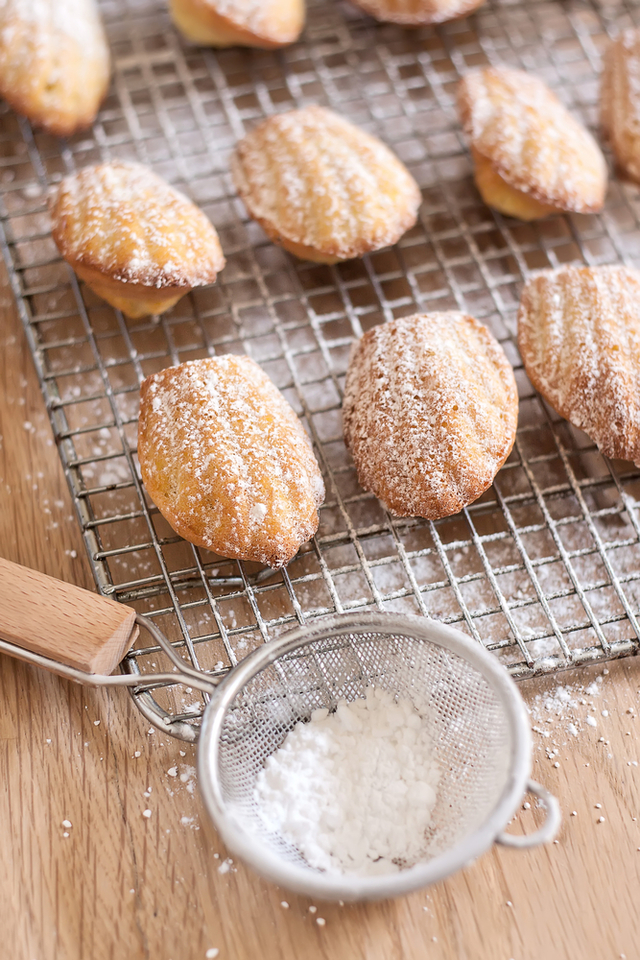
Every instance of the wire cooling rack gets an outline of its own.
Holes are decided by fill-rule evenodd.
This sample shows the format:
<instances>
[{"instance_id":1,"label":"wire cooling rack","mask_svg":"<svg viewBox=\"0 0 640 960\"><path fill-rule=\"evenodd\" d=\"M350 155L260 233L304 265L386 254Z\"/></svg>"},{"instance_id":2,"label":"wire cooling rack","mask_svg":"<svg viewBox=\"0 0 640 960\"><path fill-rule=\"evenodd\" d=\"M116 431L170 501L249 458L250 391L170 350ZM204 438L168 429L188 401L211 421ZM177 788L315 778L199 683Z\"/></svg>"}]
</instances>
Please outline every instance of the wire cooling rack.
<instances>
[{"instance_id":1,"label":"wire cooling rack","mask_svg":"<svg viewBox=\"0 0 640 960\"><path fill-rule=\"evenodd\" d=\"M513 339L520 286L530 271L571 261L640 263L639 191L612 178L605 209L601 216L557 216L529 225L501 217L481 204L455 111L455 83L466 70L490 61L535 71L592 127L597 121L598 73L607 35L639 20L637 8L620 4L491 0L470 19L416 32L376 23L345 3L312 0L303 40L280 52L199 49L180 40L161 0L106 0L101 4L115 62L110 94L91 131L62 142L32 129L5 107L0 117L0 180L2 247L99 590L153 618L183 656L199 668L221 675L254 647L297 623L329 613L372 608L432 616L457 625L500 656L516 678L637 652L640 581L639 472L628 463L606 461L589 440L548 409L526 380ZM260 363L298 411L311 435L328 489L317 535L282 572L218 558L177 538L145 494L136 461L138 389L141 378L170 364L224 352L247 353ZM375 498L360 489L341 435L340 405L349 348L354 337L385 320L415 311L462 309L485 321L502 343L515 369L522 403L516 448L486 495L459 515L436 522L392 518ZM267 114L311 103L327 104L385 140L408 165L424 192L419 224L393 248L335 267L296 261L267 240L236 198L228 170L228 157L237 139ZM45 191L63 175L89 163L116 157L146 162L200 204L218 229L228 264L215 286L192 293L163 317L129 322L80 284L58 254L49 233ZM194 738L204 702L199 695L169 689L137 693L138 705L151 720L185 738ZM160 667L161 650L147 643L129 654L124 668L144 674Z\"/></svg>"}]
</instances>

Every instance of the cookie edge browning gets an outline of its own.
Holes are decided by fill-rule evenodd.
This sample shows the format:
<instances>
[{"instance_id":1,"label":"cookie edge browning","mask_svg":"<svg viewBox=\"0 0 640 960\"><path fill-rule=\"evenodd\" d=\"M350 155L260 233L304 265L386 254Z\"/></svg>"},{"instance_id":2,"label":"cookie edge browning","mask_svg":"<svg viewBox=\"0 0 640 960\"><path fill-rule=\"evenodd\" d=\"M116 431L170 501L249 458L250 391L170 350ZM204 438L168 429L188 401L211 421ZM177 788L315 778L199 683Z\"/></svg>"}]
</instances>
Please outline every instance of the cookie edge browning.
<instances>
[{"instance_id":1,"label":"cookie edge browning","mask_svg":"<svg viewBox=\"0 0 640 960\"><path fill-rule=\"evenodd\" d=\"M455 12L447 15L434 14L436 15L408 16L374 13L375 2L371 3L366 0L351 0L352 3L368 15L383 23L391 23L407 27L417 27L450 22L464 18L484 4L488 0L461 0Z\"/></svg>"},{"instance_id":2,"label":"cookie edge browning","mask_svg":"<svg viewBox=\"0 0 640 960\"><path fill-rule=\"evenodd\" d=\"M267 50L276 49L290 45L297 41L305 25L306 13L304 0L295 0L296 14L292 19L291 30L283 37L270 36L266 32L259 33L237 23L231 17L225 16L215 11L211 5L193 0L170 0L170 12L174 25L187 40L200 45L211 46L222 49L234 46L244 46ZM222 34L226 34L225 39L213 39Z\"/></svg>"},{"instance_id":3,"label":"cookie edge browning","mask_svg":"<svg viewBox=\"0 0 640 960\"><path fill-rule=\"evenodd\" d=\"M288 405L307 441L310 455L316 465L322 484L322 492L314 497L314 511L309 528L301 526L297 538L290 538L288 551L279 553L275 551L259 553L256 551L250 556L243 551L237 551L218 553L211 541L206 541L186 522L175 512L170 503L160 492L150 480L147 470L147 455L140 456L140 449L146 444L147 411L150 405L147 400L147 394L152 383L160 379L168 379L177 367L169 367L145 378L140 387L140 412L138 424L138 458L142 480L150 497L172 529L187 541L225 558L260 563L275 569L279 569L287 565L297 554L302 546L314 536L319 526L319 508L324 501L326 494L321 472L311 442L293 408ZM249 363L265 376L276 390L279 390L257 363L250 358L242 355L237 355L238 358Z\"/></svg>"},{"instance_id":4,"label":"cookie edge browning","mask_svg":"<svg viewBox=\"0 0 640 960\"><path fill-rule=\"evenodd\" d=\"M49 103L40 103L36 94L18 89L5 83L3 79L3 72L0 68L0 96L19 114L25 117L35 126L54 136L64 138L91 127L108 92L113 68L109 44L100 12L96 4L96 13L101 45L101 55L97 71L102 73L102 80L96 87L95 95L85 109L79 112L72 103L71 107L63 107L59 99L54 107Z\"/></svg>"},{"instance_id":5,"label":"cookie edge browning","mask_svg":"<svg viewBox=\"0 0 640 960\"><path fill-rule=\"evenodd\" d=\"M273 115L260 123L237 143L230 162L232 178L239 196L245 206L250 217L259 224L271 241L298 258L325 264L330 264L362 257L367 253L376 251L395 244L409 230L417 223L419 210L422 200L421 191L415 179L403 163L385 143L373 135L367 133L334 111L327 108L312 106ZM273 220L257 215L252 201L254 190L245 173L243 159L252 138L278 117L289 113L306 111L310 109L319 110L332 114L351 126L360 133L381 143L397 163L401 165L413 187L413 198L408 199L406 214L402 219L398 219L395 239L380 246L372 242L362 242L347 249L335 242L328 244L322 249L285 237Z\"/></svg>"},{"instance_id":6,"label":"cookie edge browning","mask_svg":"<svg viewBox=\"0 0 640 960\"><path fill-rule=\"evenodd\" d=\"M196 287L207 286L214 283L226 262L216 229L200 208L187 197L158 175L148 166L117 161L87 166L63 179L49 198L49 208L52 236L61 255L81 280L88 284L95 293L112 306L134 319L151 314L160 314L167 311L183 296ZM212 246L212 258L217 262L211 268L205 280L196 280L185 271L176 274L170 282L160 275L155 282L143 282L135 278L123 279L113 274L122 273L122 267L107 268L94 257L84 256L77 257L71 252L66 237L68 219L78 214L67 187L73 181L80 181L81 174L109 166L115 166L144 170L170 190L182 201L191 208L204 229L209 232Z\"/></svg>"},{"instance_id":7,"label":"cookie edge browning","mask_svg":"<svg viewBox=\"0 0 640 960\"><path fill-rule=\"evenodd\" d=\"M617 171L623 179L640 184L640 130L635 138L626 130L620 131L616 119L616 90L615 79L616 55L620 56L624 49L627 37L633 34L637 38L640 49L640 29L626 29L610 41L603 55L603 67L601 77L600 100L600 125L604 139L609 142ZM621 59L626 59L623 55Z\"/></svg>"},{"instance_id":8,"label":"cookie edge browning","mask_svg":"<svg viewBox=\"0 0 640 960\"><path fill-rule=\"evenodd\" d=\"M389 502L393 499L382 495L378 492L381 488L372 474L376 471L368 470L353 449L351 431L354 405L351 401L350 379L354 376L355 363L361 348L365 342L374 339L379 326L372 328L352 345L345 382L343 410L343 434L346 446L353 458L360 486L365 490L373 493L395 517L421 517L428 520L437 520L454 515L475 501L491 487L497 475L512 451L516 438L519 407L518 391L513 369L502 347L487 327L471 315L461 311L441 311L440 315L456 317L471 323L490 348L493 355L492 361L498 368L506 390L510 395L509 411L511 415L509 426L505 429L506 441L503 455L488 482L478 482L464 498L451 493L446 496L420 496L424 506L420 512L404 507L398 502ZM417 314L399 319L408 321L432 316L434 312Z\"/></svg>"},{"instance_id":9,"label":"cookie edge browning","mask_svg":"<svg viewBox=\"0 0 640 960\"><path fill-rule=\"evenodd\" d=\"M570 113L551 88L534 74L512 68L490 65L473 69L464 74L458 83L456 99L462 127L469 144L477 154L485 158L491 165L498 176L513 190L535 200L543 206L551 207L553 212L598 213L603 207L607 189L607 166L599 146L588 129ZM471 85L476 78L488 70L501 73L510 72L520 73L537 79L563 107L568 115L577 123L592 142L602 161L601 191L599 196L592 201L582 203L578 206L570 200L566 193L561 197L551 196L540 187L528 181L522 183L514 181L513 173L493 157L479 149L473 130L473 105L474 97L471 91ZM550 213L541 213L540 218Z\"/></svg>"},{"instance_id":10,"label":"cookie edge browning","mask_svg":"<svg viewBox=\"0 0 640 960\"><path fill-rule=\"evenodd\" d=\"M517 317L517 333L518 347L526 373L533 387L561 417L586 434L595 444L601 454L611 459L620 459L640 466L640 430L634 448L631 442L622 447L617 436L608 434L601 438L595 435L601 431L593 431L591 425L577 424L572 418L573 409L562 404L561 399L544 378L538 375L539 362L532 360L538 352L533 345L532 332L536 326L531 320L532 313L530 300L532 291L537 284L573 270L586 271L590 273L605 271L613 272L628 271L636 275L640 285L640 272L619 264L608 264L593 268L583 264L570 264L559 268L536 271L527 281L522 292Z\"/></svg>"}]
</instances>

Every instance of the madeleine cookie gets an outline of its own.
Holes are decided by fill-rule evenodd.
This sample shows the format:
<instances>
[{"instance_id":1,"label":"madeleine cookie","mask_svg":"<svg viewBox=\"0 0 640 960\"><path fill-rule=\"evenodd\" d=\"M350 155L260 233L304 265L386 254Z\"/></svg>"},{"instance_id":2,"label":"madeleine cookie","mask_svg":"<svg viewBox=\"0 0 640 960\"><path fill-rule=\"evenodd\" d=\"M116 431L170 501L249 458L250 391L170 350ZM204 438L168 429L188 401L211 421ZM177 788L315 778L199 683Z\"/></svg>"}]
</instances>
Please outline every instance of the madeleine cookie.
<instances>
[{"instance_id":1,"label":"madeleine cookie","mask_svg":"<svg viewBox=\"0 0 640 960\"><path fill-rule=\"evenodd\" d=\"M525 220L533 220L558 211L593 212L602 208L606 187L606 164L599 148L591 135L567 110L540 79L519 70L490 67L472 71L460 80L458 100L463 127L470 143L475 166L475 181L484 201L502 213Z\"/></svg>"},{"instance_id":2,"label":"madeleine cookie","mask_svg":"<svg viewBox=\"0 0 640 960\"><path fill-rule=\"evenodd\" d=\"M518 342L527 375L533 385L560 415L588 434L605 456L633 461L640 466L640 272L621 266L590 267L568 266L556 270L544 271L528 281L523 290L518 316Z\"/></svg>"},{"instance_id":3,"label":"madeleine cookie","mask_svg":"<svg viewBox=\"0 0 640 960\"><path fill-rule=\"evenodd\" d=\"M394 515L438 519L455 513L476 499L490 486L514 444L518 414L518 396L512 368L498 342L484 325L462 312L444 312L407 317L370 329L353 348L347 373L343 410L344 438L354 460L361 487L374 493Z\"/></svg>"},{"instance_id":4,"label":"madeleine cookie","mask_svg":"<svg viewBox=\"0 0 640 960\"><path fill-rule=\"evenodd\" d=\"M395 23L404 26L418 26L445 22L465 16L483 4L486 0L352 0L356 5L373 17L380 21Z\"/></svg>"},{"instance_id":5,"label":"madeleine cookie","mask_svg":"<svg viewBox=\"0 0 640 960\"><path fill-rule=\"evenodd\" d=\"M421 197L418 186L405 167L385 145L328 109L313 106L269 117L238 144L232 162L232 173L238 192L249 212L272 240L300 258L325 263L354 258L394 243L415 224Z\"/></svg>"},{"instance_id":6,"label":"madeleine cookie","mask_svg":"<svg viewBox=\"0 0 640 960\"><path fill-rule=\"evenodd\" d=\"M213 283L225 263L217 234L207 217L190 201L149 169L141 165L115 161L84 169L62 181L52 201L53 237L61 253L77 274L103 299L132 318L165 312L192 288Z\"/></svg>"},{"instance_id":7,"label":"madeleine cookie","mask_svg":"<svg viewBox=\"0 0 640 960\"><path fill-rule=\"evenodd\" d=\"M276 568L288 563L318 527L317 507L325 500L323 480L309 440L295 412L261 368L246 356L227 355L184 363L148 377L142 384L138 444L138 455L142 477L151 498L176 532L191 542L229 558L256 561Z\"/></svg>"},{"instance_id":8,"label":"madeleine cookie","mask_svg":"<svg viewBox=\"0 0 640 960\"><path fill-rule=\"evenodd\" d=\"M16 111L24 115L34 124L57 136L67 136L93 122L108 88L110 72L110 59L106 38L95 0L4 0L0 5L0 93Z\"/></svg>"},{"instance_id":9,"label":"madeleine cookie","mask_svg":"<svg viewBox=\"0 0 640 960\"><path fill-rule=\"evenodd\" d=\"M170 0L170 10L174 23L187 39L199 44L220 47L239 45L269 49L285 46L297 40L303 28L305 19L305 0L264 0L260 2L253 0Z\"/></svg>"},{"instance_id":10,"label":"madeleine cookie","mask_svg":"<svg viewBox=\"0 0 640 960\"><path fill-rule=\"evenodd\" d=\"M605 134L609 139L618 166L625 175L636 182L640 182L640 88L638 82L640 71L640 30L628 29L610 43L604 55L601 97L601 123Z\"/></svg>"}]
</instances>

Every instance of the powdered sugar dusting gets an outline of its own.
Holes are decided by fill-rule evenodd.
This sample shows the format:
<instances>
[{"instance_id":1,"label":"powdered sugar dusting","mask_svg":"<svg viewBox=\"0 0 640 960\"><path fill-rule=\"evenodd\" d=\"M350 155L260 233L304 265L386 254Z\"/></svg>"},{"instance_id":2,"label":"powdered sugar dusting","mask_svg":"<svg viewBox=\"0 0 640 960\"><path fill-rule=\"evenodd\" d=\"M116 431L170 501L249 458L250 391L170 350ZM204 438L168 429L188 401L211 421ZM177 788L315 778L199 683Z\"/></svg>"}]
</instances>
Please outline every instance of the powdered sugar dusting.
<instances>
[{"instance_id":1,"label":"powdered sugar dusting","mask_svg":"<svg viewBox=\"0 0 640 960\"><path fill-rule=\"evenodd\" d=\"M265 0L208 0L209 4L217 14L229 20L236 26L248 29L261 35L269 36L271 31L269 25L269 16L275 3L265 3ZM276 0L278 4L284 0Z\"/></svg>"},{"instance_id":2,"label":"powdered sugar dusting","mask_svg":"<svg viewBox=\"0 0 640 960\"><path fill-rule=\"evenodd\" d=\"M490 485L514 443L518 408L517 393L513 372L500 346L481 323L461 313L450 312L408 317L371 329L354 348L347 375L343 412L345 439L353 455L362 487L372 490L395 514L437 518L454 513L476 498Z\"/></svg>"},{"instance_id":3,"label":"powdered sugar dusting","mask_svg":"<svg viewBox=\"0 0 640 960\"><path fill-rule=\"evenodd\" d=\"M0 0L0 91L16 108L55 133L66 134L92 121L107 87L110 67L108 46L95 0Z\"/></svg>"},{"instance_id":4,"label":"powdered sugar dusting","mask_svg":"<svg viewBox=\"0 0 640 960\"><path fill-rule=\"evenodd\" d=\"M404 166L385 145L329 110L319 107L310 107L270 117L240 142L231 165L236 186L251 215L261 223L274 240L308 246L324 255L345 259L394 243L414 224L421 197L418 186Z\"/></svg>"},{"instance_id":5,"label":"powdered sugar dusting","mask_svg":"<svg viewBox=\"0 0 640 960\"><path fill-rule=\"evenodd\" d=\"M317 507L324 499L323 481L309 441L294 411L262 370L247 357L229 355L184 363L150 377L143 383L139 437L139 457L143 478L151 495L165 517L181 535L224 556L255 560L277 567L289 561L301 545L312 536L318 525Z\"/></svg>"},{"instance_id":6,"label":"powdered sugar dusting","mask_svg":"<svg viewBox=\"0 0 640 960\"><path fill-rule=\"evenodd\" d=\"M602 208L606 186L606 165L600 149L591 135L567 110L547 86L536 77L521 71L500 67L491 67L470 72L460 82L458 97L464 128L473 148L489 160L502 178L510 185L542 202L563 209L585 212Z\"/></svg>"},{"instance_id":7,"label":"powdered sugar dusting","mask_svg":"<svg viewBox=\"0 0 640 960\"><path fill-rule=\"evenodd\" d=\"M91 55L96 42L96 25L100 23L97 6L94 0L0 0L0 37L3 44L10 44L17 35L17 21L28 23L36 35L36 42L39 33L44 37L51 32L64 34L72 38L77 44L85 46L87 55Z\"/></svg>"},{"instance_id":8,"label":"powdered sugar dusting","mask_svg":"<svg viewBox=\"0 0 640 960\"><path fill-rule=\"evenodd\" d=\"M605 53L602 83L602 108L601 115L603 128L610 138L618 162L627 174L635 180L640 180L640 29L626 29L611 43Z\"/></svg>"},{"instance_id":9,"label":"powdered sugar dusting","mask_svg":"<svg viewBox=\"0 0 640 960\"><path fill-rule=\"evenodd\" d=\"M270 48L291 44L298 38L305 21L305 0L171 0L170 6L176 24L188 38L196 42L225 46L237 44Z\"/></svg>"},{"instance_id":10,"label":"powdered sugar dusting","mask_svg":"<svg viewBox=\"0 0 640 960\"><path fill-rule=\"evenodd\" d=\"M569 266L553 271L546 271L532 278L523 291L518 319L519 347L530 380L559 413L591 437L605 455L640 462L640 273L621 266L593 267Z\"/></svg>"},{"instance_id":11,"label":"powdered sugar dusting","mask_svg":"<svg viewBox=\"0 0 640 960\"><path fill-rule=\"evenodd\" d=\"M171 286L190 287L212 283L225 264L216 231L203 213L190 201L150 170L142 165L117 161L86 168L62 181L52 205L53 236L66 259L94 268L118 281L162 288Z\"/></svg>"},{"instance_id":12,"label":"powdered sugar dusting","mask_svg":"<svg viewBox=\"0 0 640 960\"><path fill-rule=\"evenodd\" d=\"M443 22L463 15L475 9L482 4L485 0L355 0L358 6L371 15L382 21L410 25L417 25Z\"/></svg>"}]
</instances>

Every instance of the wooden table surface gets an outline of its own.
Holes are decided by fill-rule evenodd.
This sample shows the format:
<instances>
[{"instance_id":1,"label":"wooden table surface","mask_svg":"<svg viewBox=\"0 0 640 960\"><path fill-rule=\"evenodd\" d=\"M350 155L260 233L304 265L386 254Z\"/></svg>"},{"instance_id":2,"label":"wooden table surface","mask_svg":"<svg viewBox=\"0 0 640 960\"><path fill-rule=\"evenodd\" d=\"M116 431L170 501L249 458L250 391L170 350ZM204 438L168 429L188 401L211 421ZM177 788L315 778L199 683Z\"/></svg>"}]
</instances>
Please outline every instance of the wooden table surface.
<instances>
[{"instance_id":1,"label":"wooden table surface","mask_svg":"<svg viewBox=\"0 0 640 960\"><path fill-rule=\"evenodd\" d=\"M563 683L586 685L600 675L596 728L583 723L590 704L576 706L578 737L566 733L567 723L556 719L536 736L534 776L559 796L565 816L559 843L525 852L497 847L447 882L397 901L343 907L313 902L265 883L240 863L224 864L226 852L206 820L194 786L194 749L151 730L123 691L98 691L78 686L0 655L0 956L18 960L134 960L200 960L217 955L222 960L317 960L397 960L464 960L598 960L640 957L640 925L637 920L640 871L640 743L640 662L630 660L564 677L521 685L528 702ZM0 291L0 556L90 588L93 584L28 350L5 282ZM511 830L534 829L534 804L519 814ZM166 772L177 765L176 778Z\"/></svg>"}]
</instances>

